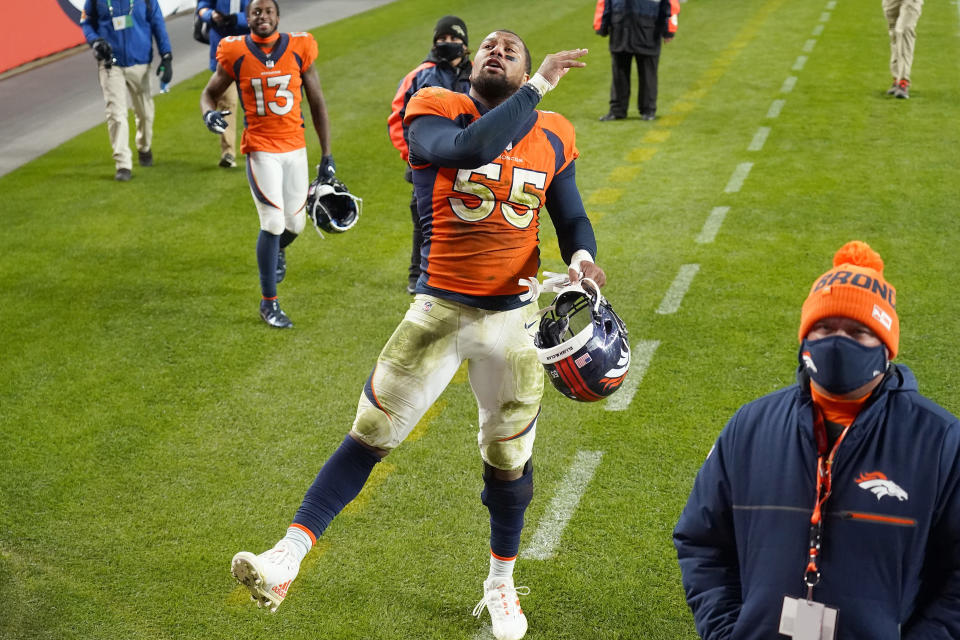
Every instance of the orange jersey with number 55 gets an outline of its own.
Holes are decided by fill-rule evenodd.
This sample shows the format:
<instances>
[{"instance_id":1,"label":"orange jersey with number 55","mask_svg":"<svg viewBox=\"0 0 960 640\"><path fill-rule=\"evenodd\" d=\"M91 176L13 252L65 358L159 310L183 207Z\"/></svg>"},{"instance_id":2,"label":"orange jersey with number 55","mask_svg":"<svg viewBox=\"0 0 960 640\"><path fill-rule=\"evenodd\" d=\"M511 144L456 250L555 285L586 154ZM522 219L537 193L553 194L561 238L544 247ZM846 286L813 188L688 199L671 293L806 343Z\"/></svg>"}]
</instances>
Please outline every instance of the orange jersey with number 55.
<instances>
[{"instance_id":1,"label":"orange jersey with number 55","mask_svg":"<svg viewBox=\"0 0 960 640\"><path fill-rule=\"evenodd\" d=\"M219 64L236 82L244 115L244 128L241 145L241 152L260 151L280 153L306 147L303 116L301 111L302 91L302 73L317 59L318 49L316 41L310 33L280 33L269 53L265 53L250 36L233 36L222 39L218 45L216 57Z\"/></svg>"},{"instance_id":2,"label":"orange jersey with number 55","mask_svg":"<svg viewBox=\"0 0 960 640\"><path fill-rule=\"evenodd\" d=\"M425 239L425 270L427 287L477 297L515 295L527 290L518 284L518 279L536 276L539 266L539 217L552 179L578 157L573 126L561 114L545 111L534 111L513 142L488 164L471 169L460 169L431 165L414 165L419 211ZM407 123L420 116L441 116L467 126L481 115L470 96L438 88L424 88L408 102L405 119ZM432 189L420 188L427 179L432 182Z\"/></svg>"}]
</instances>

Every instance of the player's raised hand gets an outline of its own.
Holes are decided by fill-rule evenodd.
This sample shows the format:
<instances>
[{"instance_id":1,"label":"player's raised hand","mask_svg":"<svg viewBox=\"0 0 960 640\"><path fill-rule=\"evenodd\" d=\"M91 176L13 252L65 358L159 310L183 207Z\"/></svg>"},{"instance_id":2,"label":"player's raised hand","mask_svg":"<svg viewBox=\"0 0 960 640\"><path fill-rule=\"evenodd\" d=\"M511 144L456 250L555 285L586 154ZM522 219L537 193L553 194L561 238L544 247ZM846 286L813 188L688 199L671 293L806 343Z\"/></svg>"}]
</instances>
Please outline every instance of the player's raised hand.
<instances>
[{"instance_id":1,"label":"player's raised hand","mask_svg":"<svg viewBox=\"0 0 960 640\"><path fill-rule=\"evenodd\" d=\"M588 54L588 50L584 48L561 51L546 55L537 72L551 84L554 88L561 78L572 68L585 67L586 63L578 59Z\"/></svg>"}]
</instances>

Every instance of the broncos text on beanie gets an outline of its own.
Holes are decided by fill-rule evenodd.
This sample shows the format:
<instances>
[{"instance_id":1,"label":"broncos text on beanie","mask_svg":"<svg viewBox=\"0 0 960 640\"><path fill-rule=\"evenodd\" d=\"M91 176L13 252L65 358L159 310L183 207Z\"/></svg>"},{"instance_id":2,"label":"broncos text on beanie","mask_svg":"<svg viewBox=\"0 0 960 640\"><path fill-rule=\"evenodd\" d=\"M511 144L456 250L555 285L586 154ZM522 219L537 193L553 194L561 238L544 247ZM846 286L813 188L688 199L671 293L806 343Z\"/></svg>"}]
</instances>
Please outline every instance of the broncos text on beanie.
<instances>
[{"instance_id":1,"label":"broncos text on beanie","mask_svg":"<svg viewBox=\"0 0 960 640\"><path fill-rule=\"evenodd\" d=\"M801 320L798 336L800 341L804 339L816 322L824 318L840 316L855 320L870 328L888 348L890 360L897 355L899 343L899 322L896 310L896 290L883 277L884 264L881 256L863 241L851 241L840 248L834 256L833 267L815 281L802 307Z\"/></svg>"}]
</instances>

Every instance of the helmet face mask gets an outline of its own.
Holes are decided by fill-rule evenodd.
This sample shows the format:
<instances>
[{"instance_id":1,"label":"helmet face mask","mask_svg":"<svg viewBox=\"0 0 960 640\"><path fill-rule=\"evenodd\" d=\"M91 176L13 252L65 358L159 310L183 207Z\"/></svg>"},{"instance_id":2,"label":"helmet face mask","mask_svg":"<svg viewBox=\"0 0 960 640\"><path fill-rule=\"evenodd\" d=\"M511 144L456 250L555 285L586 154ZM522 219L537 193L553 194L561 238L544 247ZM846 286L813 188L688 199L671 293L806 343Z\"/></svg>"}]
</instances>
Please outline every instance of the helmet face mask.
<instances>
[{"instance_id":1,"label":"helmet face mask","mask_svg":"<svg viewBox=\"0 0 960 640\"><path fill-rule=\"evenodd\" d=\"M313 221L318 233L322 234L321 230L331 233L342 233L353 227L358 221L362 207L362 199L351 194L344 183L335 178L323 179L318 178L311 183L308 189L306 206L307 214Z\"/></svg>"},{"instance_id":2,"label":"helmet face mask","mask_svg":"<svg viewBox=\"0 0 960 640\"><path fill-rule=\"evenodd\" d=\"M593 282L585 279L582 283L570 285L560 291L550 306L541 311L543 315L534 340L538 358L546 370L551 383L564 395L575 400L587 402L602 400L621 386L630 365L630 349L625 325Z\"/></svg>"}]
</instances>

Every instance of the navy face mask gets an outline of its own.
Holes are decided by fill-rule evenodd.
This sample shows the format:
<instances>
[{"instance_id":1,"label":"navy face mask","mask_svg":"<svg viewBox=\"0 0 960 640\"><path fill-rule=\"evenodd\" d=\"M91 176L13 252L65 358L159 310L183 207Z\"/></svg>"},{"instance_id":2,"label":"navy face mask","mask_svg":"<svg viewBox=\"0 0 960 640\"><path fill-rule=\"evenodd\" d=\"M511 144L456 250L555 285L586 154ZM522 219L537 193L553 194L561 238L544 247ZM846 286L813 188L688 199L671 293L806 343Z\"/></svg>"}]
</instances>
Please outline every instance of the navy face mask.
<instances>
[{"instance_id":1,"label":"navy face mask","mask_svg":"<svg viewBox=\"0 0 960 640\"><path fill-rule=\"evenodd\" d=\"M836 395L846 394L866 384L878 375L884 373L888 365L886 357L885 347L882 343L875 347L867 347L848 337L836 335L812 341L806 339L802 342L799 354L799 361L814 381L829 392Z\"/></svg>"},{"instance_id":2,"label":"navy face mask","mask_svg":"<svg viewBox=\"0 0 960 640\"><path fill-rule=\"evenodd\" d=\"M450 62L458 58L463 56L464 50L464 44L457 42L441 42L434 45L434 54L438 59Z\"/></svg>"}]
</instances>

